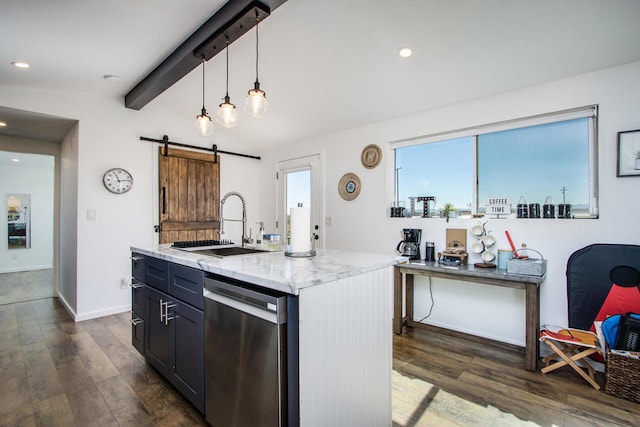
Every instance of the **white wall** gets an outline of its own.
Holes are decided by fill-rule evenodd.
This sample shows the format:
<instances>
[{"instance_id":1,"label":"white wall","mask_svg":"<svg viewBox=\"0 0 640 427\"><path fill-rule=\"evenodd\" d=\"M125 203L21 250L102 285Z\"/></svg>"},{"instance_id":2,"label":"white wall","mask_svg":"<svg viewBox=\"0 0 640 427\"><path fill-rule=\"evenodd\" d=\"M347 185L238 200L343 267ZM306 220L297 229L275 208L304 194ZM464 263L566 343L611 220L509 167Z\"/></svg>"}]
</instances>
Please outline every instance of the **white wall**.
<instances>
[{"instance_id":1,"label":"white wall","mask_svg":"<svg viewBox=\"0 0 640 427\"><path fill-rule=\"evenodd\" d=\"M567 258L575 250L594 242L638 243L640 232L633 224L640 204L637 178L615 178L616 156L616 131L640 128L640 89L637 84L640 62L526 89L497 95L297 143L269 153L255 153L248 147L219 145L219 149L263 155L263 161L226 156L221 159L221 194L234 190L241 192L247 200L249 225L263 219L269 232L275 223L275 173L277 161L322 152L325 173L324 214L333 218L333 226L326 229L325 246L383 253L393 251L403 227L423 228L424 240L434 240L437 248L443 248L445 221L437 219L393 219L387 217L387 208L393 197L393 156L388 147L389 141L592 104L599 104L600 218L596 220L507 220L490 222L494 235L501 236L507 227L516 240L539 250L550 260L548 277L541 289L543 323L566 323L565 284L564 271ZM130 276L129 249L131 245L147 245L158 240L152 229L158 218L157 145L140 141L139 136L161 138L165 133L174 141L210 147L212 139L204 143L193 135L192 116L174 117L152 102L140 112L124 108L122 99L67 94L2 87L3 106L74 119L80 122L63 141L61 168L61 232L60 289L64 300L78 320L130 310L130 290L121 288L122 279ZM523 343L523 294L483 286L453 285L434 280L435 305L432 322L517 343ZM120 165L133 173L135 181L132 191L123 195L113 195L104 189L101 181L104 170ZM346 171L358 174L363 186L360 197L347 203L338 196L337 182ZM360 151L369 143L377 143L384 151L382 165L367 171L360 163ZM448 227L469 228L475 221L454 219ZM419 298L416 314L424 313L427 302ZM87 209L95 209L98 217L93 221L87 219ZM487 325L481 325L478 318L487 318ZM504 246L507 242L499 237L498 246Z\"/></svg>"},{"instance_id":2,"label":"white wall","mask_svg":"<svg viewBox=\"0 0 640 427\"><path fill-rule=\"evenodd\" d=\"M28 194L30 198L30 248L9 250L7 246L7 221L5 216L0 223L0 264L0 273L45 269L53 267L53 248L54 196L54 156L46 156L49 160L48 165L36 166L26 166L26 162L22 164L9 165L0 169L0 192L1 202L6 209L6 198L8 194ZM36 156L45 156L40 153Z\"/></svg>"},{"instance_id":3,"label":"white wall","mask_svg":"<svg viewBox=\"0 0 640 427\"><path fill-rule=\"evenodd\" d=\"M600 218L593 220L494 220L489 220L488 227L497 238L497 247L509 247L503 230L508 229L518 245L523 242L542 253L548 260L548 275L541 287L541 323L565 325L567 318L565 269L568 257L576 250L593 243L640 243L640 229L634 225L640 208L640 181L636 178L616 178L617 131L640 129L640 88L637 83L640 75L640 62L582 75L529 88L500 94L296 143L270 153L264 158L261 182L266 183L261 196L262 213L269 225L275 222L275 210L273 174L277 161L320 152L324 152L325 178L324 187L325 215L332 217L333 227L325 227L325 244L328 248L390 253L401 238L401 229L407 227L423 229L422 250L426 241L434 241L438 251L444 248L446 228L471 228L478 220L453 219L447 224L444 219L388 218L388 208L393 198L393 152L389 148L390 141L458 129L594 104L599 104L599 164ZM435 306L428 322L520 345L524 345L524 292L496 287L433 279L433 294ZM348 172L356 173L362 181L362 192L356 200L349 202L342 200L337 191L337 184L341 176ZM370 143L378 144L384 151L381 165L370 171L360 164L360 151ZM428 313L430 302L427 280L416 278L416 318L420 318ZM476 255L472 255L470 262L480 261ZM456 167L452 165L452 180Z\"/></svg>"},{"instance_id":4,"label":"white wall","mask_svg":"<svg viewBox=\"0 0 640 427\"><path fill-rule=\"evenodd\" d=\"M112 98L2 87L3 106L78 120L80 124L62 141L61 190L60 293L64 303L77 320L81 320L130 310L130 291L128 287L121 288L122 280L131 276L129 253L131 245L148 245L158 241L152 226L158 222L157 144L140 141L140 135L160 139L166 133L172 141L211 147L212 138L205 142L194 134L191 113L176 118L151 103L140 111L125 109L123 98ZM249 223L260 221L257 198L259 161L222 155L221 162L221 194L234 190L239 191L246 197ZM102 177L105 170L117 166L125 168L133 174L134 184L130 192L120 195L111 194L103 187ZM219 149L257 155L248 147L219 145ZM89 220L86 213L90 208L96 211L96 220Z\"/></svg>"}]
</instances>

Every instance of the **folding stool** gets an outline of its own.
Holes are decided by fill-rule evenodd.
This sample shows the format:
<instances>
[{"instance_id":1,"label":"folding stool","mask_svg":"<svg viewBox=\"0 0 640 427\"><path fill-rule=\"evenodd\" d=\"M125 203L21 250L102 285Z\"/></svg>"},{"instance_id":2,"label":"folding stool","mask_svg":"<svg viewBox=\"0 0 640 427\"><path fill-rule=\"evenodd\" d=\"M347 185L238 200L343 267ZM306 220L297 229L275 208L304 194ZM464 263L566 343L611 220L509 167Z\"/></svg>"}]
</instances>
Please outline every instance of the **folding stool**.
<instances>
[{"instance_id":1,"label":"folding stool","mask_svg":"<svg viewBox=\"0 0 640 427\"><path fill-rule=\"evenodd\" d=\"M602 354L600 343L595 333L588 331L570 328L561 329L547 326L544 326L541 331L539 339L550 347L555 353L541 359L545 365L541 371L544 374L567 365L571 367L590 384L596 389L601 389L595 380L595 369L585 358L595 353Z\"/></svg>"}]
</instances>

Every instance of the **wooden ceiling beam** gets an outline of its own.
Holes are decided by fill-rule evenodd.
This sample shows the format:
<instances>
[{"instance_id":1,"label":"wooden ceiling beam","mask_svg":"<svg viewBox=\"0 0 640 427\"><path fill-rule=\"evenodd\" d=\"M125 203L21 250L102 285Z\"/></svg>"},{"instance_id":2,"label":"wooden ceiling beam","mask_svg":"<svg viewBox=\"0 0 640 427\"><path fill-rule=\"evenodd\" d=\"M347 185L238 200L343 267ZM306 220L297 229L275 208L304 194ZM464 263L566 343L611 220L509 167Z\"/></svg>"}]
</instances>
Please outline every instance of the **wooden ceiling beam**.
<instances>
[{"instance_id":1,"label":"wooden ceiling beam","mask_svg":"<svg viewBox=\"0 0 640 427\"><path fill-rule=\"evenodd\" d=\"M264 20L274 10L288 0L229 0L199 28L153 70L125 95L125 107L139 110L201 64L203 56L207 61L225 49L227 37L230 43L238 39L256 24L256 11L258 12L260 21Z\"/></svg>"}]
</instances>

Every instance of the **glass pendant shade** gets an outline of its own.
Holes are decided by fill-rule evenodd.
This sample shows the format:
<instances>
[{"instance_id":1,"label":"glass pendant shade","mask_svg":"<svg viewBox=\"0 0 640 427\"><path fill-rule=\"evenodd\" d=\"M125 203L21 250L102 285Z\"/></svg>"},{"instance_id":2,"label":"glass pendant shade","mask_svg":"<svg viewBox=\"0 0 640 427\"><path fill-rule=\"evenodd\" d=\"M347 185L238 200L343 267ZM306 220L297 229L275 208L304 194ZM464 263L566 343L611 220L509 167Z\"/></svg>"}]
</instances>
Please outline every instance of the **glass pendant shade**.
<instances>
[{"instance_id":1,"label":"glass pendant shade","mask_svg":"<svg viewBox=\"0 0 640 427\"><path fill-rule=\"evenodd\" d=\"M254 88L248 91L248 94L245 100L244 109L246 113L255 118L261 118L267 110L268 104L265 92L260 89L260 85L258 75L259 51L259 34L258 30L259 24L259 15L256 8L256 59L255 63L256 73L256 79L254 83Z\"/></svg>"},{"instance_id":2,"label":"glass pendant shade","mask_svg":"<svg viewBox=\"0 0 640 427\"><path fill-rule=\"evenodd\" d=\"M266 99L266 95L264 91L260 90L259 84L256 80L254 89L250 90L245 100L244 108L247 113L251 116L257 118L261 118L264 114L268 107L268 103Z\"/></svg>"},{"instance_id":3,"label":"glass pendant shade","mask_svg":"<svg viewBox=\"0 0 640 427\"><path fill-rule=\"evenodd\" d=\"M230 98L228 93L229 75L229 66L228 53L229 41L227 38L226 51L226 94L224 98L224 102L220 104L216 115L216 119L219 124L226 128L230 128L234 127L237 123L238 114L235 105L230 102Z\"/></svg>"},{"instance_id":4,"label":"glass pendant shade","mask_svg":"<svg viewBox=\"0 0 640 427\"><path fill-rule=\"evenodd\" d=\"M194 124L199 135L205 137L211 135L213 128L213 124L211 118L207 113L205 107L205 60L203 56L202 61L202 68L203 72L202 77L202 104L201 114L196 116L196 119Z\"/></svg>"},{"instance_id":5,"label":"glass pendant shade","mask_svg":"<svg viewBox=\"0 0 640 427\"><path fill-rule=\"evenodd\" d=\"M236 108L234 104L230 103L230 99L228 95L224 99L225 102L219 105L219 108L216 115L216 119L218 123L222 126L226 128L230 128L234 127L237 123L238 114Z\"/></svg>"},{"instance_id":6,"label":"glass pendant shade","mask_svg":"<svg viewBox=\"0 0 640 427\"><path fill-rule=\"evenodd\" d=\"M194 124L196 128L199 135L205 137L211 135L213 130L213 124L211 118L203 107L201 114L196 117Z\"/></svg>"}]
</instances>

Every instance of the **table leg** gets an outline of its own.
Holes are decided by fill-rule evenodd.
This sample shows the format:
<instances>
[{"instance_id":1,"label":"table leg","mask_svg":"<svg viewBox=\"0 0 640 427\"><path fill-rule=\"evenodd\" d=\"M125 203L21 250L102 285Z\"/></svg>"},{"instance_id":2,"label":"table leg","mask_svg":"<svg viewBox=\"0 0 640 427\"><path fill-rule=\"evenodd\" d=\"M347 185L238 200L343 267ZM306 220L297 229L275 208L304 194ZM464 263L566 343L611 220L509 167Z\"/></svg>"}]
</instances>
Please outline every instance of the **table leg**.
<instances>
[{"instance_id":1,"label":"table leg","mask_svg":"<svg viewBox=\"0 0 640 427\"><path fill-rule=\"evenodd\" d=\"M537 361L539 354L539 332L540 318L539 295L539 287L534 283L526 283L526 315L525 360L525 369L532 371L537 371Z\"/></svg>"},{"instance_id":2,"label":"table leg","mask_svg":"<svg viewBox=\"0 0 640 427\"><path fill-rule=\"evenodd\" d=\"M406 300L406 317L408 321L413 321L414 317L414 275L410 274L405 274Z\"/></svg>"},{"instance_id":3,"label":"table leg","mask_svg":"<svg viewBox=\"0 0 640 427\"><path fill-rule=\"evenodd\" d=\"M402 302L403 298L402 291L402 274L398 268L394 268L394 307L393 328L393 332L398 335L402 333L403 320L402 315L403 310L402 307Z\"/></svg>"}]
</instances>

